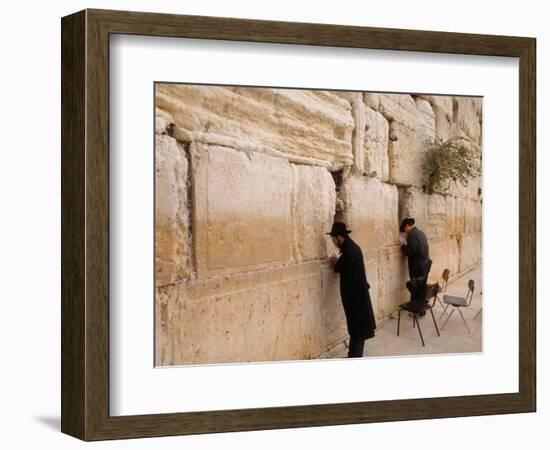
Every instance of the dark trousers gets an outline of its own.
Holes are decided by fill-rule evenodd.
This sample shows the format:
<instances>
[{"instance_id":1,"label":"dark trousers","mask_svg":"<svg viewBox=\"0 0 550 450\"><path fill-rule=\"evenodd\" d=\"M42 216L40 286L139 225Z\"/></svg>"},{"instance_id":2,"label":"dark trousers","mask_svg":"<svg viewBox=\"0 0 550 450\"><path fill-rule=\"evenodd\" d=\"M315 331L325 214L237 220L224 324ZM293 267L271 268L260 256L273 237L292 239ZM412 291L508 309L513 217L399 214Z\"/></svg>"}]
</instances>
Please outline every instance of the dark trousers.
<instances>
[{"instance_id":1,"label":"dark trousers","mask_svg":"<svg viewBox=\"0 0 550 450\"><path fill-rule=\"evenodd\" d=\"M365 338L359 337L350 336L348 355L348 358L355 357L362 357L363 355Z\"/></svg>"}]
</instances>

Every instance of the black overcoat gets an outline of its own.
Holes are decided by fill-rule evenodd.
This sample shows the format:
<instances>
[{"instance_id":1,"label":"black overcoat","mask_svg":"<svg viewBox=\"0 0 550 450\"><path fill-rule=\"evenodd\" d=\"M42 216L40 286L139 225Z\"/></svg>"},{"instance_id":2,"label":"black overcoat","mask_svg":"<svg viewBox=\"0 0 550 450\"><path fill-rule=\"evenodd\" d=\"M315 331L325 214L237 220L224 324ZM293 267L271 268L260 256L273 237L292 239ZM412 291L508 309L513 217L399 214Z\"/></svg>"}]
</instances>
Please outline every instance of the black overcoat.
<instances>
[{"instance_id":1,"label":"black overcoat","mask_svg":"<svg viewBox=\"0 0 550 450\"><path fill-rule=\"evenodd\" d=\"M407 234L407 245L402 245L401 250L408 258L408 268L410 280L407 284L407 288L411 294L411 301L425 301L427 282L432 263L429 254L429 247L428 240L424 232L415 227Z\"/></svg>"},{"instance_id":2,"label":"black overcoat","mask_svg":"<svg viewBox=\"0 0 550 450\"><path fill-rule=\"evenodd\" d=\"M429 247L428 240L424 232L415 227L407 234L407 245L401 245L402 252L408 257L408 264L409 276L411 279L416 278L427 278L430 270L431 262L429 254Z\"/></svg>"},{"instance_id":3,"label":"black overcoat","mask_svg":"<svg viewBox=\"0 0 550 450\"><path fill-rule=\"evenodd\" d=\"M340 274L340 290L341 298L346 318L347 326L349 335L354 337L368 339L374 337L374 332L376 325L373 309L369 292L370 285L368 284L364 265L363 255L359 246L348 236L345 239L340 250L340 256L334 267L334 271Z\"/></svg>"}]
</instances>

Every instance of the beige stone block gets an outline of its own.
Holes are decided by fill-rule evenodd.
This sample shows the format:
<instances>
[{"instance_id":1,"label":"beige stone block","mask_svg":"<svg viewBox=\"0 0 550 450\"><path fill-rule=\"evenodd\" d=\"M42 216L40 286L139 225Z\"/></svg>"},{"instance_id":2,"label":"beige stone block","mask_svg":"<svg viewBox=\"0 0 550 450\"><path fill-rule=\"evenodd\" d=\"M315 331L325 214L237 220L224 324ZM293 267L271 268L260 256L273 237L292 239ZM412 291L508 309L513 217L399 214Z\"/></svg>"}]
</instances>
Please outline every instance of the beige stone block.
<instances>
[{"instance_id":1,"label":"beige stone block","mask_svg":"<svg viewBox=\"0 0 550 450\"><path fill-rule=\"evenodd\" d=\"M459 270L462 272L475 266L481 262L482 254L482 237L481 233L472 233L470 234L466 234L462 236L459 242L460 254L460 265Z\"/></svg>"},{"instance_id":2,"label":"beige stone block","mask_svg":"<svg viewBox=\"0 0 550 450\"><path fill-rule=\"evenodd\" d=\"M156 285L161 286L175 282L177 279L188 278L190 273L191 262L189 258L189 228L187 197L187 182L188 164L184 148L169 136L156 134L155 149L155 241Z\"/></svg>"},{"instance_id":3,"label":"beige stone block","mask_svg":"<svg viewBox=\"0 0 550 450\"><path fill-rule=\"evenodd\" d=\"M388 181L389 175L389 162L388 157L389 135L389 124L382 114L368 107L364 107L366 130L364 136L364 146L365 152L364 171L370 176L374 176L384 181Z\"/></svg>"},{"instance_id":4,"label":"beige stone block","mask_svg":"<svg viewBox=\"0 0 550 450\"><path fill-rule=\"evenodd\" d=\"M292 230L291 226L293 173L287 160L252 152L248 154L223 147L191 144L193 175L193 226L197 271L200 277L210 276L217 273L249 270L288 262L292 253Z\"/></svg>"},{"instance_id":5,"label":"beige stone block","mask_svg":"<svg viewBox=\"0 0 550 450\"><path fill-rule=\"evenodd\" d=\"M365 146L366 124L366 119L365 112L366 108L361 97L354 99L352 105L352 113L355 125L352 139L354 160L354 172L360 174L364 173L365 163Z\"/></svg>"},{"instance_id":6,"label":"beige stone block","mask_svg":"<svg viewBox=\"0 0 550 450\"><path fill-rule=\"evenodd\" d=\"M369 292L376 319L381 320L385 315L386 311L384 310L383 299L380 294L380 283L379 279L381 275L380 270L380 257L378 248L371 249L366 249L363 251L364 263L367 280L370 286Z\"/></svg>"},{"instance_id":7,"label":"beige stone block","mask_svg":"<svg viewBox=\"0 0 550 450\"><path fill-rule=\"evenodd\" d=\"M422 98L415 98L415 101L417 110L416 125L415 130L420 140L433 140L435 136L436 123L435 114L431 105L428 101Z\"/></svg>"},{"instance_id":8,"label":"beige stone block","mask_svg":"<svg viewBox=\"0 0 550 450\"><path fill-rule=\"evenodd\" d=\"M453 134L458 135L459 133L458 129L477 144L481 143L481 98L459 97L453 97L453 123L455 127L455 130Z\"/></svg>"},{"instance_id":9,"label":"beige stone block","mask_svg":"<svg viewBox=\"0 0 550 450\"><path fill-rule=\"evenodd\" d=\"M399 216L401 220L403 217L413 217L417 226L425 232L429 239L449 238L463 232L464 228L464 201L453 197L437 194L428 195L418 188L403 188L399 190L400 199Z\"/></svg>"},{"instance_id":10,"label":"beige stone block","mask_svg":"<svg viewBox=\"0 0 550 450\"><path fill-rule=\"evenodd\" d=\"M418 152L415 132L397 122L390 122L390 128L388 154L389 160L389 181L397 185L414 186L421 187L423 182L422 163L423 154Z\"/></svg>"},{"instance_id":11,"label":"beige stone block","mask_svg":"<svg viewBox=\"0 0 550 450\"><path fill-rule=\"evenodd\" d=\"M316 258L327 258L327 239L325 233L330 230L334 218L336 197L335 183L329 171L320 167L292 164L293 179L292 194L292 213L293 255L295 259L301 261Z\"/></svg>"},{"instance_id":12,"label":"beige stone block","mask_svg":"<svg viewBox=\"0 0 550 450\"><path fill-rule=\"evenodd\" d=\"M374 178L364 177L351 177L346 179L340 190L340 195L345 205L343 213L344 220L352 231L352 238L359 244L362 249L368 249L388 245L393 245L399 241L399 235L397 218L398 204L398 193L396 187Z\"/></svg>"},{"instance_id":13,"label":"beige stone block","mask_svg":"<svg viewBox=\"0 0 550 450\"><path fill-rule=\"evenodd\" d=\"M324 262L321 266L322 292L320 308L322 313L323 321L323 331L325 338L325 345L326 349L330 349L347 338L348 334L344 310L342 304L339 287L339 276L328 262Z\"/></svg>"},{"instance_id":14,"label":"beige stone block","mask_svg":"<svg viewBox=\"0 0 550 450\"><path fill-rule=\"evenodd\" d=\"M381 318L386 316L397 309L398 305L409 300L410 295L406 288L406 283L408 279L407 257L402 254L400 246L393 246L379 249L379 269L378 292L376 299L376 305L377 317Z\"/></svg>"},{"instance_id":15,"label":"beige stone block","mask_svg":"<svg viewBox=\"0 0 550 450\"><path fill-rule=\"evenodd\" d=\"M156 106L172 116L176 126L184 130L191 140L200 140L207 143L219 143L224 139L241 148L256 148L261 152L277 151L289 157L304 157L317 159L325 162L336 168L353 164L352 141L354 126L350 102L327 91L319 91L288 89L253 88L167 84L158 84L156 90Z\"/></svg>"},{"instance_id":16,"label":"beige stone block","mask_svg":"<svg viewBox=\"0 0 550 450\"><path fill-rule=\"evenodd\" d=\"M326 351L329 334L326 325L330 325L335 330L341 326L341 316L328 314L331 308L323 308L331 302L333 311L342 307L339 298L332 295L324 299L324 291L319 261L283 267L276 269L234 274L222 277L194 280L158 290L156 308L156 343L157 365L222 363L233 362L310 359ZM337 278L335 273L332 285L337 286Z\"/></svg>"},{"instance_id":17,"label":"beige stone block","mask_svg":"<svg viewBox=\"0 0 550 450\"><path fill-rule=\"evenodd\" d=\"M387 120L396 122L412 131L415 130L417 118L417 110L415 102L412 96L407 94L392 94L370 93L364 93L364 101L367 106L381 113Z\"/></svg>"},{"instance_id":18,"label":"beige stone block","mask_svg":"<svg viewBox=\"0 0 550 450\"><path fill-rule=\"evenodd\" d=\"M453 97L448 95L435 95L419 94L418 97L427 100L431 105L434 110L437 109L441 110L448 120L451 120L453 115Z\"/></svg>"},{"instance_id":19,"label":"beige stone block","mask_svg":"<svg viewBox=\"0 0 550 450\"><path fill-rule=\"evenodd\" d=\"M432 266L429 277L429 283L437 283L441 278L442 274L445 269L449 269L451 277L455 275L459 272L460 258L459 246L456 239L443 238L441 239L432 239L429 241L430 251L430 256L432 260Z\"/></svg>"},{"instance_id":20,"label":"beige stone block","mask_svg":"<svg viewBox=\"0 0 550 450\"><path fill-rule=\"evenodd\" d=\"M465 225L464 230L467 233L472 233L481 232L482 228L482 203L470 200L465 200L464 203L465 206L464 211L464 221Z\"/></svg>"},{"instance_id":21,"label":"beige stone block","mask_svg":"<svg viewBox=\"0 0 550 450\"><path fill-rule=\"evenodd\" d=\"M155 133L160 134L165 134L167 130L174 121L173 117L165 111L159 108L155 108Z\"/></svg>"}]
</instances>

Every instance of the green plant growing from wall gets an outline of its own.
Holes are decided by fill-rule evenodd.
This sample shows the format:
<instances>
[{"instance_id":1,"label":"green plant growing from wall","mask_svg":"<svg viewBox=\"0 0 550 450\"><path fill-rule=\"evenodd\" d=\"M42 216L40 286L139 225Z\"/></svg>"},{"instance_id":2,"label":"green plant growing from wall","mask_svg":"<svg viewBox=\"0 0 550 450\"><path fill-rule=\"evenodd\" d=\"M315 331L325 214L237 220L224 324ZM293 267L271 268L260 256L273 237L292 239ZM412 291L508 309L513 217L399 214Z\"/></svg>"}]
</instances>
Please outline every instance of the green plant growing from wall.
<instances>
[{"instance_id":1,"label":"green plant growing from wall","mask_svg":"<svg viewBox=\"0 0 550 450\"><path fill-rule=\"evenodd\" d=\"M424 190L430 194L435 191L444 192L448 191L452 183L460 183L464 186L467 186L470 179L474 178L480 174L480 170L477 153L465 144L464 138L452 138L446 141L436 140L426 142L427 148L422 166L424 177Z\"/></svg>"}]
</instances>

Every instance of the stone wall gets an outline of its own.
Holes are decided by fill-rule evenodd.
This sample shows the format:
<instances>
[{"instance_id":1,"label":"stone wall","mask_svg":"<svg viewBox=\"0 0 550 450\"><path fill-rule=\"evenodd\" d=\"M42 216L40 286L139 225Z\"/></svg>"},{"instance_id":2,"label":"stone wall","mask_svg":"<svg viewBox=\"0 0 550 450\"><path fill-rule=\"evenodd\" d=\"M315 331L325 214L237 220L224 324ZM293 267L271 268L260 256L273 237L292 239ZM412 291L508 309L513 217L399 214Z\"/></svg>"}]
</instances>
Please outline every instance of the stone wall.
<instances>
[{"instance_id":1,"label":"stone wall","mask_svg":"<svg viewBox=\"0 0 550 450\"><path fill-rule=\"evenodd\" d=\"M447 266L454 276L479 264L481 257L481 179L472 180L467 187L455 186L447 193L424 194L421 167L426 138L462 136L481 154L481 98L345 92L160 84L156 85L156 365L166 365L304 359L315 358L342 343L347 336L336 276L327 260L337 250L326 235L334 219L345 220L363 251L374 308L379 321L385 319L407 296L404 286L407 279L406 260L400 253L398 226L401 217L413 216L430 239L434 281Z\"/></svg>"}]
</instances>

